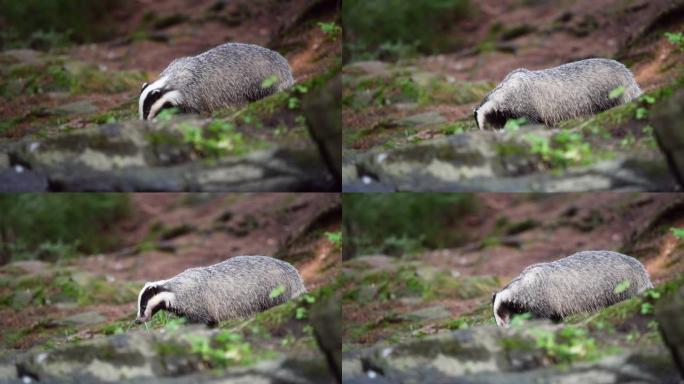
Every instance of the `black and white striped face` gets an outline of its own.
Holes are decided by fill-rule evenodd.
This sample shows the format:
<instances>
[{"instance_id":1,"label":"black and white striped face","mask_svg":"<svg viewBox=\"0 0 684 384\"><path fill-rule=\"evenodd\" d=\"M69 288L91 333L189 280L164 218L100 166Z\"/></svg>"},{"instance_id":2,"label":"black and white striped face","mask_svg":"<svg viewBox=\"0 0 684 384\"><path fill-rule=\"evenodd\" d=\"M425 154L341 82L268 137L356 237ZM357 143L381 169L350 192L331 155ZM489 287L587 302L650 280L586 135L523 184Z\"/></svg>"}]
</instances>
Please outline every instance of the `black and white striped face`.
<instances>
[{"instance_id":1,"label":"black and white striped face","mask_svg":"<svg viewBox=\"0 0 684 384\"><path fill-rule=\"evenodd\" d=\"M163 77L150 84L143 84L139 100L139 114L141 120L151 120L160 112L164 109L178 107L181 103L181 95L179 91L167 88L168 77Z\"/></svg>"},{"instance_id":2,"label":"black and white striped face","mask_svg":"<svg viewBox=\"0 0 684 384\"><path fill-rule=\"evenodd\" d=\"M138 309L136 323L141 323L149 321L159 310L168 310L174 307L175 295L163 286L164 281L159 281L157 282L147 282L139 294L138 301Z\"/></svg>"}]
</instances>

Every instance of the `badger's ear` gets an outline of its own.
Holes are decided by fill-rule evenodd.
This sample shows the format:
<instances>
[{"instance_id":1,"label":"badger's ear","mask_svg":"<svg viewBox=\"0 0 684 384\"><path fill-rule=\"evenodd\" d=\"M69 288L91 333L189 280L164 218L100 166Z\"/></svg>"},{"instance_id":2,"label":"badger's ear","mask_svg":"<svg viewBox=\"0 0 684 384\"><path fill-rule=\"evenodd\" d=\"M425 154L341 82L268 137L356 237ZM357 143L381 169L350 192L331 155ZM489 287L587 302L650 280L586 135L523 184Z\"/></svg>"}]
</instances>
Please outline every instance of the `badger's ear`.
<instances>
[{"instance_id":1,"label":"badger's ear","mask_svg":"<svg viewBox=\"0 0 684 384\"><path fill-rule=\"evenodd\" d=\"M497 293L493 293L492 296L492 304L494 304Z\"/></svg>"},{"instance_id":2,"label":"badger's ear","mask_svg":"<svg viewBox=\"0 0 684 384\"><path fill-rule=\"evenodd\" d=\"M149 84L146 82L141 86L141 89L140 94L141 92L141 95L144 90Z\"/></svg>"}]
</instances>

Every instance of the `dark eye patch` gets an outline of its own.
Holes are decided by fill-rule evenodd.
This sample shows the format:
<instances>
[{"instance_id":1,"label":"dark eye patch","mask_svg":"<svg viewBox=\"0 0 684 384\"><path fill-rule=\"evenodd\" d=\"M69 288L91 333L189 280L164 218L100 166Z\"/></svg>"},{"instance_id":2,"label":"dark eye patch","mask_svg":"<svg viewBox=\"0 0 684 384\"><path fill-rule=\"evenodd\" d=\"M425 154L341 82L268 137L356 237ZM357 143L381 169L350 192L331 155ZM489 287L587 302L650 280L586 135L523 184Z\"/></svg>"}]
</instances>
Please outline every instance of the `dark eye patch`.
<instances>
[{"instance_id":1,"label":"dark eye patch","mask_svg":"<svg viewBox=\"0 0 684 384\"><path fill-rule=\"evenodd\" d=\"M140 302L140 314L143 315L147 307L148 302L152 297L161 292L169 291L160 286L149 286L143 293Z\"/></svg>"},{"instance_id":2,"label":"dark eye patch","mask_svg":"<svg viewBox=\"0 0 684 384\"><path fill-rule=\"evenodd\" d=\"M143 119L149 119L149 113L152 105L164 95L168 91L162 90L157 89L150 92L145 99L143 105Z\"/></svg>"}]
</instances>

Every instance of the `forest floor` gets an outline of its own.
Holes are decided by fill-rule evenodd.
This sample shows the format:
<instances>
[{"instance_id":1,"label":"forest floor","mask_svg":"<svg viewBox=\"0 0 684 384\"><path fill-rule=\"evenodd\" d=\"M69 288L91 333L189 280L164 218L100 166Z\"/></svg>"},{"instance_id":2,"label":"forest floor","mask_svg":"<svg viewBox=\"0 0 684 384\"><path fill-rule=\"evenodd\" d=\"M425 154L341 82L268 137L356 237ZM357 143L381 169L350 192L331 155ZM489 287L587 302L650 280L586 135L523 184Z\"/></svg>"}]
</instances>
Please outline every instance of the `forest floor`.
<instances>
[{"instance_id":1,"label":"forest floor","mask_svg":"<svg viewBox=\"0 0 684 384\"><path fill-rule=\"evenodd\" d=\"M549 195L478 194L473 212L460 218L459 234L464 234L467 240L459 247L406 253L402 256L360 255L344 262L342 269L343 299L343 349L349 378L373 370L393 379L403 378L410 382L417 377L430 377L434 380L482 374L481 382L515 382L517 375L527 372L524 380L532 381L550 375L582 375L587 368L611 372L614 362L595 363L601 358L631 351L645 351L659 356L669 366L667 375L674 375L668 352L658 331L653 309L659 297L676 290L684 281L684 241L670 229L684 227L684 201L677 194L613 194L609 193L569 194L558 193ZM492 311L492 296L529 265L556 260L582 250L613 250L636 257L644 264L658 293L631 299L593 314L575 315L556 325L535 322L505 330L496 327ZM634 358L642 372L657 372L659 368L649 367L638 358ZM586 363L571 369L565 364ZM453 368L445 371L446 357ZM491 358L496 363L492 366L484 362ZM598 374L586 376L594 381Z\"/></svg>"},{"instance_id":2,"label":"forest floor","mask_svg":"<svg viewBox=\"0 0 684 384\"><path fill-rule=\"evenodd\" d=\"M453 31L454 39L460 39L464 48L456 52L400 60L395 63L375 61L349 63L344 67L345 83L343 96L344 156L348 170L345 184L349 191L365 189L357 180L366 176L391 190L508 190L573 190L567 184L534 186L535 176L554 170L554 177L585 172L594 176L596 163L630 157L653 165L652 169L665 167L652 136L653 127L647 111L681 86L683 52L664 37L664 32L682 31L682 5L667 1L635 2L607 0L588 2L534 2L526 5L513 1L483 1L475 3L470 16ZM537 70L591 57L614 58L630 67L643 91L655 98L655 102L637 101L592 117L565 122L554 128L526 127L519 131L514 127L499 135L478 131L473 118L473 111L485 95L510 72L517 68ZM603 175L607 180L589 183L579 189L615 189L625 186ZM626 181L633 189L648 190L671 189L650 174L650 186ZM477 179L525 179L532 181L519 184L505 181L477 184ZM534 148L525 138L532 136L530 142L546 141L551 146L545 152ZM552 183L541 177L539 184Z\"/></svg>"},{"instance_id":3,"label":"forest floor","mask_svg":"<svg viewBox=\"0 0 684 384\"><path fill-rule=\"evenodd\" d=\"M332 244L324 233L340 231L341 210L339 197L331 194L260 194L256 195L178 194L142 194L131 196L131 215L107 229L107 235L118 239L120 247L112 253L85 256L74 260L57 263L34 261L15 262L0 269L1 291L0 326L3 330L0 340L3 355L10 355L35 347L53 349L119 332L147 328L141 325L134 325L138 292L145 282L168 278L188 268L209 265L225 260L228 255L271 255L290 262L300 271L308 291L315 293L334 284L341 260L339 245ZM298 331L284 332L275 339L304 337L300 328L306 325L306 320L293 325ZM153 324L152 328L164 327L164 321Z\"/></svg>"},{"instance_id":4,"label":"forest floor","mask_svg":"<svg viewBox=\"0 0 684 384\"><path fill-rule=\"evenodd\" d=\"M22 191L63 190L186 191L281 191L304 190L325 191L336 188L331 172L312 137L325 128L322 124L308 124L314 113L334 122L336 105L309 106L323 99L318 96L339 72L341 47L338 6L334 0L252 1L221 2L201 0L191 7L180 6L181 1L154 2L142 0L124 3L130 5L111 13L119 26L108 41L42 51L24 49L0 51L0 180L12 190ZM195 55L226 42L238 42L258 44L279 52L289 61L297 86L245 106L222 109L211 114L167 116L147 125L139 121L138 100L142 83L153 81L174 58Z\"/></svg>"},{"instance_id":5,"label":"forest floor","mask_svg":"<svg viewBox=\"0 0 684 384\"><path fill-rule=\"evenodd\" d=\"M335 22L335 10L328 7L311 7L312 1L298 0L282 4L275 2L260 4L248 1L233 1L218 10L212 8L216 1L200 0L187 8L183 0L174 0L161 2L141 0L117 12L113 17L119 21L117 33L110 41L75 46L60 53L63 58L94 66L104 72L121 72L127 75L120 89L113 93L106 88L93 87L72 96L60 92L31 95L6 95L3 100L0 116L8 120L17 119L18 123L0 133L3 137L16 138L41 131L46 122L52 122L53 116L41 116L34 111L40 108L53 108L69 102L89 100L100 110L116 109L132 99L136 101L142 84L153 80L175 58L195 55L226 42L240 42L267 46L278 51L288 59L296 81L303 82L333 65L340 52L339 41L328 38L315 22ZM70 119L61 119L61 123L76 127L86 126L92 120L87 116ZM177 12L181 9L185 10L183 14Z\"/></svg>"}]
</instances>

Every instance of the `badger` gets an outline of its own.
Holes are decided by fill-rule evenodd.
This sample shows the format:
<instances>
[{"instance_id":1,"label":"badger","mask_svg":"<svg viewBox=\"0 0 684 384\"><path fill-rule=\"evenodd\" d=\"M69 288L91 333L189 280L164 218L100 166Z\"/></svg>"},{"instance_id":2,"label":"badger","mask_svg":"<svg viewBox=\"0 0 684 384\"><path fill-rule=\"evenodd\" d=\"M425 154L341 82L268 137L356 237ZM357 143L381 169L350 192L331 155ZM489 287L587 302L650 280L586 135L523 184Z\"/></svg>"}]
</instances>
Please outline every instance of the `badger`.
<instances>
[{"instance_id":1,"label":"badger","mask_svg":"<svg viewBox=\"0 0 684 384\"><path fill-rule=\"evenodd\" d=\"M628 102L642 93L631 72L622 64L614 60L598 58L593 58L569 63L543 70L535 71L524 69L517 69L509 73L500 84L491 91L474 111L474 118L479 129L484 129L486 123L496 128L502 128L508 119L524 118L531 123L540 123L550 126L564 120L591 115ZM609 93L623 86L623 91L616 97L611 98Z\"/></svg>"},{"instance_id":2,"label":"badger","mask_svg":"<svg viewBox=\"0 0 684 384\"><path fill-rule=\"evenodd\" d=\"M224 320L244 318L285 302L305 292L305 287L301 277L295 268L287 262L265 256L235 256L223 262L206 267L188 269L169 279L146 283L140 292L138 298L138 309L136 323L148 322L158 310L165 310L186 318L191 322L212 325Z\"/></svg>"},{"instance_id":3,"label":"badger","mask_svg":"<svg viewBox=\"0 0 684 384\"><path fill-rule=\"evenodd\" d=\"M534 264L524 269L522 273L500 291L492 296L493 310L497 326L508 327L513 314L529 313L535 318L546 318L557 322L570 315L586 312L593 312L629 298L653 287L645 268L639 261L629 256L610 251L582 251L553 262ZM616 289L619 284L629 284L624 290Z\"/></svg>"},{"instance_id":4,"label":"badger","mask_svg":"<svg viewBox=\"0 0 684 384\"><path fill-rule=\"evenodd\" d=\"M161 73L158 79L150 84L143 83L139 100L139 114L141 120L152 120L162 109L175 108L187 113L211 112L219 108L244 105L290 87L294 82L290 67L286 59L276 52L259 46L239 43L226 43L195 56L175 59ZM273 79L272 84L263 84L266 79Z\"/></svg>"}]
</instances>

